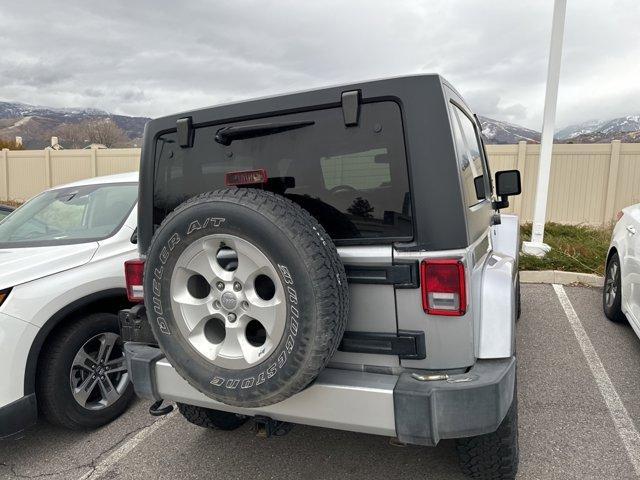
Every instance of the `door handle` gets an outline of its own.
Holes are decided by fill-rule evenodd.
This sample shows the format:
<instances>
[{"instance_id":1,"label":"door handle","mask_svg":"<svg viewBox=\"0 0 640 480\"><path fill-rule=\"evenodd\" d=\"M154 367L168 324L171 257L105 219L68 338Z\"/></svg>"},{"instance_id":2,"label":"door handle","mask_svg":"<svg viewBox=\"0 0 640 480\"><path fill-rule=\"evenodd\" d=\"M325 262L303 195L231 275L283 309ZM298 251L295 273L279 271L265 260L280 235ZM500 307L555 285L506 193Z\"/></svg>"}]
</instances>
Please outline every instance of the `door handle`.
<instances>
[{"instance_id":1,"label":"door handle","mask_svg":"<svg viewBox=\"0 0 640 480\"><path fill-rule=\"evenodd\" d=\"M636 234L636 230L634 226L630 225L627 225L626 228L628 232L632 235L634 235Z\"/></svg>"}]
</instances>

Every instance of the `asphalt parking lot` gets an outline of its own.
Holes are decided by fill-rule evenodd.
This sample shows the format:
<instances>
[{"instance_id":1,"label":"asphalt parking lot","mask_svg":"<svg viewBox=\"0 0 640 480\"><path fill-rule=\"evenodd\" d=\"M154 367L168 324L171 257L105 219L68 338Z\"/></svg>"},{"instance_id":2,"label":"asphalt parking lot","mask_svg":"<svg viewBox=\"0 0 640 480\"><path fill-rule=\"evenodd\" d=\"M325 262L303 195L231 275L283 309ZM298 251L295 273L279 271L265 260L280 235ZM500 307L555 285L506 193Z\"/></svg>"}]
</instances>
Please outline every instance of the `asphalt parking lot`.
<instances>
[{"instance_id":1,"label":"asphalt parking lot","mask_svg":"<svg viewBox=\"0 0 640 480\"><path fill-rule=\"evenodd\" d=\"M252 478L312 479L337 478L393 479L398 478L460 479L453 442L444 440L435 448L393 446L383 437L301 426L296 426L288 436L266 440L252 435L249 424L233 432L209 431L190 425L176 413L157 419L146 414L148 405L138 401L129 412L115 422L95 432L85 433L69 432L41 423L21 439L0 444L0 478L94 479L173 478L241 479ZM517 334L521 458L519 479L630 479L640 477L640 438L635 425L640 417L640 376L640 341L629 326L610 323L601 313L601 290L581 287L563 287L570 304L560 302L561 295L550 285L522 285L523 311Z\"/></svg>"}]
</instances>

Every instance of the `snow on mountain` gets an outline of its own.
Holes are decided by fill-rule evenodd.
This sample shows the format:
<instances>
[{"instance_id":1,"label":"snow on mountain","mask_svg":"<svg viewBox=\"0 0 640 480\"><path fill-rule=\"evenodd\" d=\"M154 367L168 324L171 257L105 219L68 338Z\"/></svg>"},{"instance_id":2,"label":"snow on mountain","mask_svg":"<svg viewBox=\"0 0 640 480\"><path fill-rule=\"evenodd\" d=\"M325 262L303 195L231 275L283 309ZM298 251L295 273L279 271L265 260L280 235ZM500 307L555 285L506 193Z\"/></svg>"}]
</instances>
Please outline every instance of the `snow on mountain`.
<instances>
[{"instance_id":1,"label":"snow on mountain","mask_svg":"<svg viewBox=\"0 0 640 480\"><path fill-rule=\"evenodd\" d=\"M607 120L592 120L569 126L558 130L555 135L555 142L560 143L607 143L613 140L620 140L624 142L640 142L640 115L630 115ZM540 133L536 131L512 124L483 117L479 117L481 121L483 135L489 144L513 144L523 140L532 143L540 143Z\"/></svg>"},{"instance_id":2,"label":"snow on mountain","mask_svg":"<svg viewBox=\"0 0 640 480\"><path fill-rule=\"evenodd\" d=\"M0 101L0 138L12 139L16 136L22 136L26 148L42 148L49 144L49 139L62 125L78 123L86 120L111 119L123 130L131 140L138 143L143 134L144 126L149 119L145 117L133 117L111 114L102 110L90 108L55 108L29 105L17 102ZM629 115L609 120L591 120L560 129L555 136L557 143L604 143L617 139L627 142L640 142L640 115ZM517 125L485 117L479 115L483 136L487 144L516 144L520 141L540 143L540 132Z\"/></svg>"},{"instance_id":3,"label":"snow on mountain","mask_svg":"<svg viewBox=\"0 0 640 480\"><path fill-rule=\"evenodd\" d=\"M123 130L130 139L138 143L142 136L145 123L150 119L145 117L133 117L111 114L102 110L90 108L57 108L29 105L17 102L0 101L0 138L12 139L16 136L23 136L23 142L26 148L42 148L48 145L51 136L56 134L57 130L64 124L75 124L87 120L103 120L110 119Z\"/></svg>"},{"instance_id":4,"label":"snow on mountain","mask_svg":"<svg viewBox=\"0 0 640 480\"><path fill-rule=\"evenodd\" d=\"M576 137L580 135L588 134L598 130L605 122L601 120L590 120L588 121L568 126L564 128L557 131L554 137L559 140L567 140Z\"/></svg>"},{"instance_id":5,"label":"snow on mountain","mask_svg":"<svg viewBox=\"0 0 640 480\"><path fill-rule=\"evenodd\" d=\"M556 133L555 138L562 141L579 141L575 143L584 143L603 142L610 141L614 139L620 139L628 141L634 141L633 138L637 137L640 132L640 115L630 115L609 120L593 120L569 126L562 129Z\"/></svg>"},{"instance_id":6,"label":"snow on mountain","mask_svg":"<svg viewBox=\"0 0 640 480\"><path fill-rule=\"evenodd\" d=\"M16 118L30 116L51 116L52 114L58 116L97 116L110 115L106 112L98 109L88 108L57 108L29 105L16 102L0 102L0 118Z\"/></svg>"},{"instance_id":7,"label":"snow on mountain","mask_svg":"<svg viewBox=\"0 0 640 480\"><path fill-rule=\"evenodd\" d=\"M482 128L482 133L486 143L491 144L515 144L522 140L530 143L540 143L540 132L506 122L496 120L481 116L479 118Z\"/></svg>"}]
</instances>

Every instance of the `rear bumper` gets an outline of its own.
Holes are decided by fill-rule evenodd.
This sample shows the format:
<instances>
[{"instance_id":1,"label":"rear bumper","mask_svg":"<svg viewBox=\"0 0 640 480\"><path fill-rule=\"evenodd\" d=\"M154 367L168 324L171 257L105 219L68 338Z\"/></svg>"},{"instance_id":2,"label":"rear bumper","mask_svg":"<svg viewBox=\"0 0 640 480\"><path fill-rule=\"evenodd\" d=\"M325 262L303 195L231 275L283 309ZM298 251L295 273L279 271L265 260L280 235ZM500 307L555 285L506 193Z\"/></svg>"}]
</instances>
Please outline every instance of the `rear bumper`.
<instances>
[{"instance_id":1,"label":"rear bumper","mask_svg":"<svg viewBox=\"0 0 640 480\"><path fill-rule=\"evenodd\" d=\"M314 383L301 392L277 404L247 409L230 406L216 401L199 392L178 375L158 348L128 341L125 350L134 387L138 396L155 401L161 399L252 416L259 415L282 421L358 432L396 437L403 442L424 445L436 445L440 439L472 436L495 431L508 411L513 399L515 380L515 358L479 361L468 373L454 376L451 380L469 379L461 382L441 381L418 381L408 373L389 375L328 368L322 371Z\"/></svg>"},{"instance_id":2,"label":"rear bumper","mask_svg":"<svg viewBox=\"0 0 640 480\"><path fill-rule=\"evenodd\" d=\"M28 428L34 425L37 420L37 406L35 394L30 394L0 408L0 440L8 438L13 436L17 436Z\"/></svg>"}]
</instances>

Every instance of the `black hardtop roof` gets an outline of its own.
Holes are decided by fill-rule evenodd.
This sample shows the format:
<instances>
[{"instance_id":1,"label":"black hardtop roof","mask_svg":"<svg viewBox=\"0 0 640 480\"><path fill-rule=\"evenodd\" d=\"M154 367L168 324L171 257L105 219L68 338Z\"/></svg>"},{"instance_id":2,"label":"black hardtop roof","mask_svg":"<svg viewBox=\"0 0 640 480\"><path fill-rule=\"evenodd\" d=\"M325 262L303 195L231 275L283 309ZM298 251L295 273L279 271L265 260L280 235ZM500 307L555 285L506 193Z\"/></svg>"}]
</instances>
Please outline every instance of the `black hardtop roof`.
<instances>
[{"instance_id":1,"label":"black hardtop roof","mask_svg":"<svg viewBox=\"0 0 640 480\"><path fill-rule=\"evenodd\" d=\"M156 118L147 123L147 130L154 133L173 129L177 120L181 118L191 117L194 124L208 124L239 119L248 119L252 117L262 117L277 113L281 114L298 111L305 109L333 106L339 105L342 92L356 90L360 91L364 102L383 97L400 100L410 97L415 89L431 89L432 93L442 95L442 88L444 84L455 92L451 84L438 74L413 74L372 80L335 85L306 90L248 99L191 110Z\"/></svg>"},{"instance_id":2,"label":"black hardtop roof","mask_svg":"<svg viewBox=\"0 0 640 480\"><path fill-rule=\"evenodd\" d=\"M439 250L465 248L468 244L465 207L463 203L454 144L449 117L449 100L454 101L471 113L461 96L438 74L417 74L334 86L219 105L162 117L148 122L145 129L140 168L139 210L138 223L140 252L146 253L154 232L153 217L155 156L156 140L160 135L176 131L179 118L191 117L192 125L196 128L313 110L340 107L343 92L359 90L361 102L394 101L401 107L405 146L408 165L412 207L415 228L413 241L395 247L413 250Z\"/></svg>"}]
</instances>

